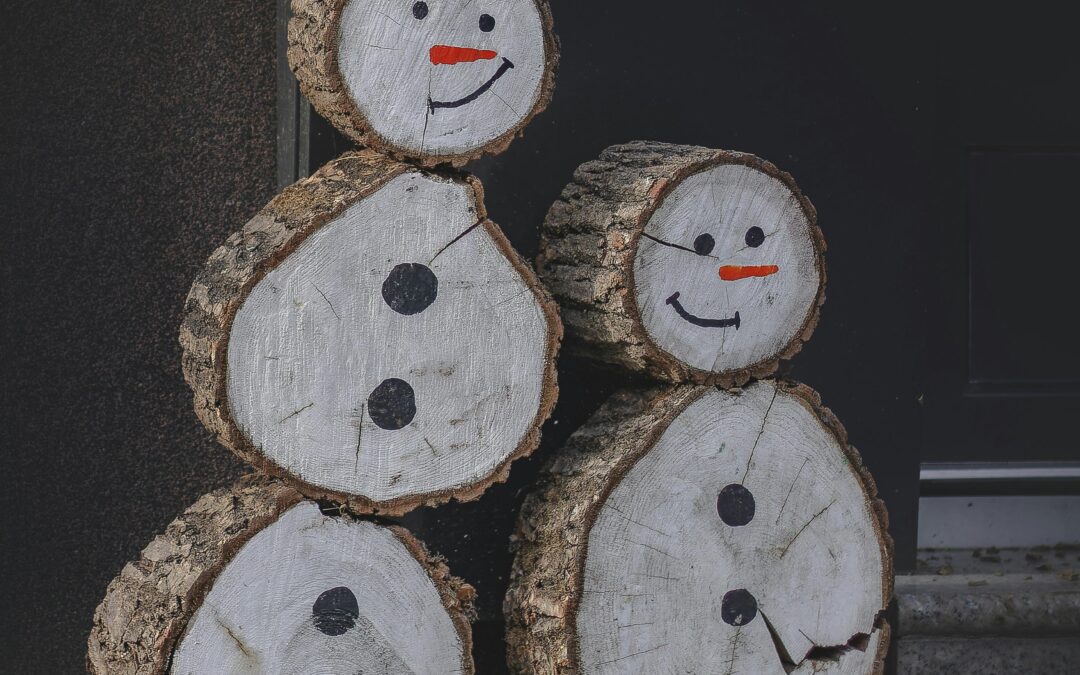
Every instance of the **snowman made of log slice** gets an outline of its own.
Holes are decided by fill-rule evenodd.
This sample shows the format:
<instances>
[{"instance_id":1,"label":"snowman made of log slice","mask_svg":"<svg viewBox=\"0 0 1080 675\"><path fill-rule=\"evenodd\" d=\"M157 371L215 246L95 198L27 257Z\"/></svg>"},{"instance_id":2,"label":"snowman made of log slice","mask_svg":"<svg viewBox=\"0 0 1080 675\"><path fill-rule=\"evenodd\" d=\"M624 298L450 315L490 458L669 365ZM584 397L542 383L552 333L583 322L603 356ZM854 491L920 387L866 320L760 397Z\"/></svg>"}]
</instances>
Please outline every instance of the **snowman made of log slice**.
<instances>
[{"instance_id":1,"label":"snowman made of log slice","mask_svg":"<svg viewBox=\"0 0 1080 675\"><path fill-rule=\"evenodd\" d=\"M890 632L882 617L892 592L892 545L884 505L840 423L808 386L766 379L810 337L825 295L824 243L813 208L789 175L752 155L659 143L636 142L612 148L580 167L545 221L538 268L561 308L570 351L640 371L674 384L620 392L608 401L549 464L536 491L525 502L516 537L519 547L506 600L508 658L515 672L552 674L691 673L695 674L880 673Z\"/></svg>"},{"instance_id":2,"label":"snowman made of log slice","mask_svg":"<svg viewBox=\"0 0 1080 675\"><path fill-rule=\"evenodd\" d=\"M555 304L485 211L480 181L446 166L504 149L550 98L558 56L547 0L293 0L289 56L302 88L318 111L363 145L288 188L214 252L190 291L180 335L185 377L193 389L197 415L219 440L263 474L199 499L113 581L95 615L87 662L92 673L205 675L226 673L442 675L473 672L470 624L474 592L405 530L363 517L400 515L420 506L476 499L493 483L505 479L512 461L533 452L557 396L554 362L563 332Z\"/></svg>"}]
</instances>

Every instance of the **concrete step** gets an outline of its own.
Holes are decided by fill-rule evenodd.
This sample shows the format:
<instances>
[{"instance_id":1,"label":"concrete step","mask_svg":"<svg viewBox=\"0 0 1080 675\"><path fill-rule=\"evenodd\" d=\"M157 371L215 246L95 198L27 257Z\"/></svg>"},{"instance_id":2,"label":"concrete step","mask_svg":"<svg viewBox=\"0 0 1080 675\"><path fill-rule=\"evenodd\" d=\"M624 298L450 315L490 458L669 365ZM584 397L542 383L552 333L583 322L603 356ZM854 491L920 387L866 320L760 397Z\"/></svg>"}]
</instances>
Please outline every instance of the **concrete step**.
<instances>
[{"instance_id":1,"label":"concrete step","mask_svg":"<svg viewBox=\"0 0 1080 675\"><path fill-rule=\"evenodd\" d=\"M920 552L920 568L930 573L898 577L896 585L897 613L896 651L898 675L982 675L1044 673L1080 673L1080 572L1076 550L1059 548L1031 550L967 550Z\"/></svg>"},{"instance_id":2,"label":"concrete step","mask_svg":"<svg viewBox=\"0 0 1080 675\"><path fill-rule=\"evenodd\" d=\"M940 638L915 636L902 638L896 643L898 675L1015 675L1041 674L1066 675L1080 672L1080 638L1076 637L1038 639L1032 638L974 638L946 637Z\"/></svg>"},{"instance_id":3,"label":"concrete step","mask_svg":"<svg viewBox=\"0 0 1080 675\"><path fill-rule=\"evenodd\" d=\"M896 675L980 675L1044 673L1080 673L1080 571L1080 550L1059 546L1053 548L1000 550L994 549L920 551L918 575L896 577Z\"/></svg>"}]
</instances>

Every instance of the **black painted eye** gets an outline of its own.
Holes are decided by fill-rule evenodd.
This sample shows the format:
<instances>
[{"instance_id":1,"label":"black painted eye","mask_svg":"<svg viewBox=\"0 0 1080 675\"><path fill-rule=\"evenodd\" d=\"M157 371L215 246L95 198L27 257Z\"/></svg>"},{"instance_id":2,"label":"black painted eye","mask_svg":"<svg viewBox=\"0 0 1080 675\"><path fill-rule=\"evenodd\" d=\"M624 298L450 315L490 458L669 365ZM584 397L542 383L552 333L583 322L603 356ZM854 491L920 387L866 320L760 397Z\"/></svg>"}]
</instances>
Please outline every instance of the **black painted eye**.
<instances>
[{"instance_id":1,"label":"black painted eye","mask_svg":"<svg viewBox=\"0 0 1080 675\"><path fill-rule=\"evenodd\" d=\"M750 491L740 484L732 484L725 487L720 493L717 500L717 511L724 523L732 527L739 527L747 525L753 520L756 509L755 499Z\"/></svg>"},{"instance_id":2,"label":"black painted eye","mask_svg":"<svg viewBox=\"0 0 1080 675\"><path fill-rule=\"evenodd\" d=\"M495 19L490 15L484 14L480 16L479 25L480 30L484 32L491 32L495 27Z\"/></svg>"},{"instance_id":3,"label":"black painted eye","mask_svg":"<svg viewBox=\"0 0 1080 675\"><path fill-rule=\"evenodd\" d=\"M422 0L417 2L413 5L412 12L415 18L419 20L425 19L429 12L428 4Z\"/></svg>"},{"instance_id":4,"label":"black painted eye","mask_svg":"<svg viewBox=\"0 0 1080 675\"><path fill-rule=\"evenodd\" d=\"M697 237L694 242L694 249L697 254L702 255L708 255L713 251L715 244L714 238L710 234L706 233Z\"/></svg>"},{"instance_id":5,"label":"black painted eye","mask_svg":"<svg viewBox=\"0 0 1080 675\"><path fill-rule=\"evenodd\" d=\"M765 235L763 231L760 227L754 226L747 231L745 237L745 242L747 246L756 248L762 244L765 239Z\"/></svg>"},{"instance_id":6,"label":"black painted eye","mask_svg":"<svg viewBox=\"0 0 1080 675\"><path fill-rule=\"evenodd\" d=\"M415 393L410 384L401 379L391 378L383 382L373 390L368 399L367 406L367 412L374 423L381 428L388 431L396 431L408 426L414 419L417 411Z\"/></svg>"},{"instance_id":7,"label":"black painted eye","mask_svg":"<svg viewBox=\"0 0 1080 675\"><path fill-rule=\"evenodd\" d=\"M321 594L314 604L312 610L314 625L318 630L326 635L334 637L342 635L354 627L359 614L358 602L352 591L345 587L337 587Z\"/></svg>"},{"instance_id":8,"label":"black painted eye","mask_svg":"<svg viewBox=\"0 0 1080 675\"><path fill-rule=\"evenodd\" d=\"M727 592L722 600L721 611L722 619L731 626L742 626L752 622L758 612L758 605L753 595L744 589L738 589Z\"/></svg>"},{"instance_id":9,"label":"black painted eye","mask_svg":"<svg viewBox=\"0 0 1080 675\"><path fill-rule=\"evenodd\" d=\"M398 264L389 274L382 287L382 296L389 307L399 314L410 316L423 312L436 300L438 292L438 279L428 266L417 263Z\"/></svg>"}]
</instances>

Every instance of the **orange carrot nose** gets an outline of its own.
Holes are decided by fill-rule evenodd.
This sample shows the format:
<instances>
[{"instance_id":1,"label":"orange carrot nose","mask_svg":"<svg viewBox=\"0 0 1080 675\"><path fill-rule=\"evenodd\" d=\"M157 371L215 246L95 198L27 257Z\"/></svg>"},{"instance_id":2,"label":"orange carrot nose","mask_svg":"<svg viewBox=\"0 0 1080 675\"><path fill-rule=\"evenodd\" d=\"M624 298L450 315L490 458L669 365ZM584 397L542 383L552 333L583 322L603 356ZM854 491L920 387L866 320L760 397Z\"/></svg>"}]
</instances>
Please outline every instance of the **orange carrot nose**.
<instances>
[{"instance_id":1,"label":"orange carrot nose","mask_svg":"<svg viewBox=\"0 0 1080 675\"><path fill-rule=\"evenodd\" d=\"M722 280L727 281L734 281L747 278L756 277L765 277L779 272L779 267L775 265L766 265L764 266L721 266L719 269L719 275Z\"/></svg>"},{"instance_id":2,"label":"orange carrot nose","mask_svg":"<svg viewBox=\"0 0 1080 675\"><path fill-rule=\"evenodd\" d=\"M483 50L461 47L442 45L435 45L430 50L430 59L433 65L449 65L493 59L497 57L497 52L489 50Z\"/></svg>"}]
</instances>

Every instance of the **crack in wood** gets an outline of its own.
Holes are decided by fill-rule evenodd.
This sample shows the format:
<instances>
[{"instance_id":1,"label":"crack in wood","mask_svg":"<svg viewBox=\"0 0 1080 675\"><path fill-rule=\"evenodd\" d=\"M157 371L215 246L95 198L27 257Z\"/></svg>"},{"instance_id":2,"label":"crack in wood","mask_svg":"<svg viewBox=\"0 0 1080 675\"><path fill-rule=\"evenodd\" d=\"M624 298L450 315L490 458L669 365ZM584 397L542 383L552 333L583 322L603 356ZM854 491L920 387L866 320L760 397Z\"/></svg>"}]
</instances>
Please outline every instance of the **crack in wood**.
<instances>
[{"instance_id":1,"label":"crack in wood","mask_svg":"<svg viewBox=\"0 0 1080 675\"><path fill-rule=\"evenodd\" d=\"M644 626L650 626L655 624L655 622L641 622L637 623L627 624L622 624L618 626L619 630L623 629Z\"/></svg>"},{"instance_id":2,"label":"crack in wood","mask_svg":"<svg viewBox=\"0 0 1080 675\"><path fill-rule=\"evenodd\" d=\"M322 297L329 307L336 318L340 321L341 319L336 310L331 302L325 294L319 287L312 283L312 285L315 289Z\"/></svg>"},{"instance_id":3,"label":"crack in wood","mask_svg":"<svg viewBox=\"0 0 1080 675\"><path fill-rule=\"evenodd\" d=\"M740 481L740 485L744 485L752 465L752 461L757 448L764 433L768 418L779 392L779 384L774 384L774 389L772 397L764 415L759 432L756 438L747 462L746 468Z\"/></svg>"},{"instance_id":4,"label":"crack in wood","mask_svg":"<svg viewBox=\"0 0 1080 675\"><path fill-rule=\"evenodd\" d=\"M361 450L363 426L364 424L364 416L366 409L366 403L361 403L360 414L358 429L357 441L355 451L355 457L354 472L358 470L359 459Z\"/></svg>"},{"instance_id":5,"label":"crack in wood","mask_svg":"<svg viewBox=\"0 0 1080 675\"><path fill-rule=\"evenodd\" d=\"M428 264L429 266L444 252L453 245L458 242L472 232L482 224L483 220L479 220L472 225L440 249L430 260Z\"/></svg>"},{"instance_id":6,"label":"crack in wood","mask_svg":"<svg viewBox=\"0 0 1080 675\"><path fill-rule=\"evenodd\" d=\"M778 632L772 623L763 611L759 610L769 633L778 657L785 672L790 673L794 671L798 664L795 663L786 647L783 643Z\"/></svg>"},{"instance_id":7,"label":"crack in wood","mask_svg":"<svg viewBox=\"0 0 1080 675\"><path fill-rule=\"evenodd\" d=\"M374 10L375 13L380 15L394 23L400 27L403 25L400 22L396 20L389 15L383 12L376 10Z\"/></svg>"},{"instance_id":8,"label":"crack in wood","mask_svg":"<svg viewBox=\"0 0 1080 675\"><path fill-rule=\"evenodd\" d=\"M281 420L278 424L282 424L287 421L299 415L303 412L315 406L315 402L313 402L297 410Z\"/></svg>"},{"instance_id":9,"label":"crack in wood","mask_svg":"<svg viewBox=\"0 0 1080 675\"><path fill-rule=\"evenodd\" d=\"M806 465L809 461L809 457L806 457L790 486L774 524L778 524L781 517L784 511L795 486L796 485L801 474Z\"/></svg>"},{"instance_id":10,"label":"crack in wood","mask_svg":"<svg viewBox=\"0 0 1080 675\"><path fill-rule=\"evenodd\" d=\"M682 560L676 557L665 551L656 547L640 542L631 539L627 539L628 542L656 552L674 560Z\"/></svg>"},{"instance_id":11,"label":"crack in wood","mask_svg":"<svg viewBox=\"0 0 1080 675\"><path fill-rule=\"evenodd\" d=\"M836 503L835 499L814 515L807 523L803 525L791 540L790 540L781 553L780 558L784 557L797 538L808 528L810 524Z\"/></svg>"},{"instance_id":12,"label":"crack in wood","mask_svg":"<svg viewBox=\"0 0 1080 675\"><path fill-rule=\"evenodd\" d=\"M608 503L605 507L618 514L628 522L632 523L655 533L665 537L670 537L670 534L660 531L632 518L627 514L612 504Z\"/></svg>"},{"instance_id":13,"label":"crack in wood","mask_svg":"<svg viewBox=\"0 0 1080 675\"><path fill-rule=\"evenodd\" d=\"M769 633L780 662L786 673L792 673L808 661L825 661L838 662L841 656L853 650L864 652L868 646L870 636L865 633L855 633L844 645L824 646L818 644L801 629L796 629L804 638L813 645L798 663L794 660L775 627L763 611L760 611ZM878 625L881 619L875 619L875 629Z\"/></svg>"},{"instance_id":14,"label":"crack in wood","mask_svg":"<svg viewBox=\"0 0 1080 675\"><path fill-rule=\"evenodd\" d=\"M252 659L256 656L248 649L244 643L226 623L218 613L216 609L212 609L211 613L215 621L226 633L233 641L244 656L249 659Z\"/></svg>"},{"instance_id":15,"label":"crack in wood","mask_svg":"<svg viewBox=\"0 0 1080 675\"><path fill-rule=\"evenodd\" d=\"M736 654L740 637L742 632L742 627L736 627L736 630L729 642L731 648L730 657L725 667L726 669L725 675L732 675L733 673L736 660Z\"/></svg>"},{"instance_id":16,"label":"crack in wood","mask_svg":"<svg viewBox=\"0 0 1080 675\"><path fill-rule=\"evenodd\" d=\"M601 662L596 665L600 666L607 665L638 656L656 651L662 648L669 646L669 643L664 643L654 647L631 654Z\"/></svg>"},{"instance_id":17,"label":"crack in wood","mask_svg":"<svg viewBox=\"0 0 1080 675\"><path fill-rule=\"evenodd\" d=\"M665 241L643 231L642 236L661 245L688 252L698 256L719 259L715 256L710 254L703 254L699 253L693 249L683 246Z\"/></svg>"},{"instance_id":18,"label":"crack in wood","mask_svg":"<svg viewBox=\"0 0 1080 675\"><path fill-rule=\"evenodd\" d=\"M440 455L429 439L425 437L423 440L427 445L431 451L433 455L438 456Z\"/></svg>"}]
</instances>

